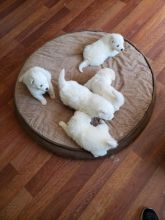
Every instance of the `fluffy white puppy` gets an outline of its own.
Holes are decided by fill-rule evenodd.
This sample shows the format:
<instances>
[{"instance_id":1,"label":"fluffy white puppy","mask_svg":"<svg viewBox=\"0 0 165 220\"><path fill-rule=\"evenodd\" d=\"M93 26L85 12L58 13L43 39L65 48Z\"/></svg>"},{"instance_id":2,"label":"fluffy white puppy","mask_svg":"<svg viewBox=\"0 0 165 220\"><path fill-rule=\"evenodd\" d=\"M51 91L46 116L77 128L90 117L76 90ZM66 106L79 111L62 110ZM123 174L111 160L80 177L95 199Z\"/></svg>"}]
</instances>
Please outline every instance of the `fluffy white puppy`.
<instances>
[{"instance_id":1,"label":"fluffy white puppy","mask_svg":"<svg viewBox=\"0 0 165 220\"><path fill-rule=\"evenodd\" d=\"M116 140L109 134L109 127L102 119L101 124L95 127L90 123L92 118L88 115L82 112L78 111L76 111L67 124L65 122L61 121L59 124L64 130L67 134L69 136L79 145L84 149L92 153L94 157L102 156L106 155L108 150L111 149L116 148L118 144Z\"/></svg>"},{"instance_id":2,"label":"fluffy white puppy","mask_svg":"<svg viewBox=\"0 0 165 220\"><path fill-rule=\"evenodd\" d=\"M32 95L32 96L38 100L44 105L48 104L47 103L47 102L43 95L44 93L48 92L51 98L54 99L55 97L55 95L53 87L51 80L51 73L43 68L36 66L35 66L26 71L19 79L19 82L23 82L25 84Z\"/></svg>"},{"instance_id":3,"label":"fluffy white puppy","mask_svg":"<svg viewBox=\"0 0 165 220\"><path fill-rule=\"evenodd\" d=\"M110 102L114 107L115 111L119 110L119 109L124 103L124 97L121 92L117 91L114 87L111 86L112 81L115 80L115 73L112 69L108 68L105 68L100 70L84 85L88 88L93 92L101 96L102 96Z\"/></svg>"},{"instance_id":4,"label":"fluffy white puppy","mask_svg":"<svg viewBox=\"0 0 165 220\"><path fill-rule=\"evenodd\" d=\"M112 34L108 34L103 37L95 42L85 47L83 53L83 58L84 60L80 63L79 68L80 72L83 72L83 68L87 67L88 65L92 65L97 66L103 64L105 60L109 57L113 57L120 53L120 52L124 50L124 39L122 35L113 33Z\"/></svg>"},{"instance_id":5,"label":"fluffy white puppy","mask_svg":"<svg viewBox=\"0 0 165 220\"><path fill-rule=\"evenodd\" d=\"M107 120L111 120L114 116L114 109L113 105L104 98L98 95L93 93L86 87L82 85L75 81L66 81L65 78L65 70L63 69L60 73L59 77L59 81L60 95L62 101L65 105L69 106L74 109L77 110L84 112L88 114L92 117L98 117Z\"/></svg>"}]
</instances>

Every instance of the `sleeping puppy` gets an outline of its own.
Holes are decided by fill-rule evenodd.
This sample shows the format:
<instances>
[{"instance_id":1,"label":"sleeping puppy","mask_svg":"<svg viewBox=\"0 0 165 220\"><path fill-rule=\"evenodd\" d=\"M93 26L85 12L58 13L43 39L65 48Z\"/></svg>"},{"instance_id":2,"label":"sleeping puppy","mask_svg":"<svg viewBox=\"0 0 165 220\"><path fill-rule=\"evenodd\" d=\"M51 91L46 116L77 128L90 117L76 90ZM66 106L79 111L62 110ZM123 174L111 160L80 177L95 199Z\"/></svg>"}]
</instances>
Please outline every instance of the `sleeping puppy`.
<instances>
[{"instance_id":1,"label":"sleeping puppy","mask_svg":"<svg viewBox=\"0 0 165 220\"><path fill-rule=\"evenodd\" d=\"M84 85L93 92L101 96L102 96L110 102L113 106L116 112L124 103L124 97L121 92L117 91L114 87L111 86L112 81L115 80L115 73L112 69L108 68L105 68L100 70Z\"/></svg>"},{"instance_id":2,"label":"sleeping puppy","mask_svg":"<svg viewBox=\"0 0 165 220\"><path fill-rule=\"evenodd\" d=\"M54 99L55 97L55 95L53 87L51 80L51 73L43 68L36 66L35 66L26 71L19 79L19 82L23 82L25 84L32 95L32 96L38 100L44 105L48 104L47 103L46 99L43 96L44 93L48 92L51 98Z\"/></svg>"},{"instance_id":3,"label":"sleeping puppy","mask_svg":"<svg viewBox=\"0 0 165 220\"><path fill-rule=\"evenodd\" d=\"M88 45L84 48L83 55L84 60L80 63L79 67L79 71L82 72L83 72L83 68L84 68L90 65L97 66L103 64L105 60L109 57L113 57L120 53L120 52L124 50L124 39L122 35L113 33L112 34L108 34L103 37L95 42L89 45Z\"/></svg>"},{"instance_id":4,"label":"sleeping puppy","mask_svg":"<svg viewBox=\"0 0 165 220\"><path fill-rule=\"evenodd\" d=\"M65 78L65 70L63 69L60 74L59 77L59 81L60 97L63 103L68 106L76 110L78 110L84 112L88 114L92 117L96 117L101 118L107 120L111 120L114 116L114 109L113 105L104 98L98 95L93 93L86 87L79 84L78 82L74 81L66 81Z\"/></svg>"},{"instance_id":5,"label":"sleeping puppy","mask_svg":"<svg viewBox=\"0 0 165 220\"><path fill-rule=\"evenodd\" d=\"M94 157L97 157L106 155L108 150L111 149L116 148L118 145L117 141L109 134L109 128L107 124L102 120L101 119L101 124L95 127L90 123L92 118L88 115L82 112L78 111L76 111L67 124L65 122L61 121L59 124L64 130L69 137L70 137L79 145L84 149L92 153Z\"/></svg>"}]
</instances>

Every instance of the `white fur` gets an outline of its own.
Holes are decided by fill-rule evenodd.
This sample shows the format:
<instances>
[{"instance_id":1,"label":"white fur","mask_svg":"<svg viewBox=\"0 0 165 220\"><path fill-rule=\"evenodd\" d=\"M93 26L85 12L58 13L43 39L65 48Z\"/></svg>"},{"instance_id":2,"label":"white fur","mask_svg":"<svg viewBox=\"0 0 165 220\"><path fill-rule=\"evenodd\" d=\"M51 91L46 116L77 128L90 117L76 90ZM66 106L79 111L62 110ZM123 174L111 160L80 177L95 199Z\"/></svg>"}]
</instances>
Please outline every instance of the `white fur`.
<instances>
[{"instance_id":1,"label":"white fur","mask_svg":"<svg viewBox=\"0 0 165 220\"><path fill-rule=\"evenodd\" d=\"M109 134L109 127L102 119L101 124L95 127L89 123L92 121L90 116L82 112L78 111L76 111L67 124L65 122L61 121L59 124L64 130L67 134L69 136L79 145L84 149L92 153L94 157L102 156L106 155L108 150L111 149L116 148L118 144L116 140Z\"/></svg>"},{"instance_id":2,"label":"white fur","mask_svg":"<svg viewBox=\"0 0 165 220\"><path fill-rule=\"evenodd\" d=\"M32 96L38 100L44 105L48 104L47 103L46 99L43 96L44 93L48 92L51 98L54 99L55 97L55 95L53 87L51 80L51 73L43 68L36 66L35 66L26 71L19 79L19 82L23 82L25 84L32 95Z\"/></svg>"},{"instance_id":3,"label":"white fur","mask_svg":"<svg viewBox=\"0 0 165 220\"><path fill-rule=\"evenodd\" d=\"M112 81L115 80L115 73L112 69L108 68L106 68L99 70L95 75L95 76L90 79L85 85L88 88L93 92L101 96L102 96L110 102L114 107L115 111L119 110L119 109L124 103L124 97L121 92L117 91L114 87L111 86Z\"/></svg>"},{"instance_id":4,"label":"white fur","mask_svg":"<svg viewBox=\"0 0 165 220\"><path fill-rule=\"evenodd\" d=\"M69 106L74 109L77 110L84 112L88 114L92 117L98 117L107 120L111 120L114 116L114 108L112 104L110 103L104 98L96 94L92 93L89 89L82 85L81 85L75 81L66 81L65 78L65 70L63 69L60 74L59 79L60 96L62 101L65 105Z\"/></svg>"},{"instance_id":5,"label":"white fur","mask_svg":"<svg viewBox=\"0 0 165 220\"><path fill-rule=\"evenodd\" d=\"M113 33L112 34L108 34L103 37L95 42L85 47L83 53L83 61L80 63L79 68L80 72L83 72L83 68L87 67L88 65L92 65L97 66L103 64L105 60L109 57L113 57L120 53L123 49L124 51L124 39L122 35Z\"/></svg>"}]
</instances>

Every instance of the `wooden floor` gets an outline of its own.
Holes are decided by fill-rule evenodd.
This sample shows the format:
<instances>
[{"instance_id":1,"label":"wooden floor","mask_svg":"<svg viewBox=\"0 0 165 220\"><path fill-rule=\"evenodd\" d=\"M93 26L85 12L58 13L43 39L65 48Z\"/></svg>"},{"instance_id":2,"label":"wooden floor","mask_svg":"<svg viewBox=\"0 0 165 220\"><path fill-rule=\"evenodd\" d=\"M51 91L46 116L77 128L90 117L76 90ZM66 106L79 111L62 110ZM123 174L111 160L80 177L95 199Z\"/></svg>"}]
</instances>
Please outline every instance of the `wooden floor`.
<instances>
[{"instance_id":1,"label":"wooden floor","mask_svg":"<svg viewBox=\"0 0 165 220\"><path fill-rule=\"evenodd\" d=\"M145 206L155 208L161 220L165 219L165 93L165 45L165 0L41 0L0 0L0 101L0 216L1 220L11 220L15 219L24 220L40 219L45 220L67 219L72 220L76 219L85 220L138 220L141 209ZM92 161L77 161L65 159L52 154L41 147L31 139L21 127L16 117L13 98L15 81L21 67L29 55L47 41L62 33L83 29L101 30L111 32L120 32L137 46L148 58L153 68L157 83L157 98L155 108L150 122L145 130L132 145L114 157Z\"/></svg>"}]
</instances>

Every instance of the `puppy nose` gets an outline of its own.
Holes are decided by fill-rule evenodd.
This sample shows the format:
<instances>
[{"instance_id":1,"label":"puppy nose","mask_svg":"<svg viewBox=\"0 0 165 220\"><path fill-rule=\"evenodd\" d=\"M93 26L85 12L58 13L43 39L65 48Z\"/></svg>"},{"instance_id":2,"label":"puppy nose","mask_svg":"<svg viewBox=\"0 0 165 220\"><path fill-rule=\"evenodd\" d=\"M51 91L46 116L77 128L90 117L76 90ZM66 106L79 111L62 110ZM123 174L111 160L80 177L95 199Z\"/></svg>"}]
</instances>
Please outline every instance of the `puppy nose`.
<instances>
[{"instance_id":1,"label":"puppy nose","mask_svg":"<svg viewBox=\"0 0 165 220\"><path fill-rule=\"evenodd\" d=\"M48 87L44 90L48 91Z\"/></svg>"},{"instance_id":2,"label":"puppy nose","mask_svg":"<svg viewBox=\"0 0 165 220\"><path fill-rule=\"evenodd\" d=\"M123 51L123 49L120 50Z\"/></svg>"}]
</instances>

